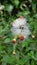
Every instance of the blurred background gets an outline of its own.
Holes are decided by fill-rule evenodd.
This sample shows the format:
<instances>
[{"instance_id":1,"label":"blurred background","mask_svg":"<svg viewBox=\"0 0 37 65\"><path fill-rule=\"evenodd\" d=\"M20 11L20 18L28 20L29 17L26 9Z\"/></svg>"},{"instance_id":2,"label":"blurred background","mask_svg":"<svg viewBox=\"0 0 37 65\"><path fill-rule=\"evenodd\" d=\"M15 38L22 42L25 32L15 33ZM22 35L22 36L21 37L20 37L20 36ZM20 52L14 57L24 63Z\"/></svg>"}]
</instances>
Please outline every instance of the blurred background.
<instances>
[{"instance_id":1,"label":"blurred background","mask_svg":"<svg viewBox=\"0 0 37 65\"><path fill-rule=\"evenodd\" d=\"M37 0L0 0L0 65L37 65ZM31 34L27 40L21 42L20 40L19 42L17 38L17 46L15 42L14 44L12 41L13 37L13 35L11 31L11 22L12 22L17 18L21 16L25 16L23 17L27 18L28 21L27 21L29 24L31 32ZM14 55L13 53L14 50Z\"/></svg>"}]
</instances>

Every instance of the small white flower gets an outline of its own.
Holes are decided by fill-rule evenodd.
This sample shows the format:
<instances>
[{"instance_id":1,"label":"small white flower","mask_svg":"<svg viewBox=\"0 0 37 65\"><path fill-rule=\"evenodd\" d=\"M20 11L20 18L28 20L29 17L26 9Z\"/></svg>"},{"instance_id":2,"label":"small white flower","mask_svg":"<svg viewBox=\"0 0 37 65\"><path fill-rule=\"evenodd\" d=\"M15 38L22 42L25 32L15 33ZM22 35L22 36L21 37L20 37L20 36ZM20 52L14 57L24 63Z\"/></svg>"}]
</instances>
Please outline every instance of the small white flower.
<instances>
[{"instance_id":1,"label":"small white flower","mask_svg":"<svg viewBox=\"0 0 37 65\"><path fill-rule=\"evenodd\" d=\"M0 10L2 10L6 7L4 5L0 5Z\"/></svg>"},{"instance_id":2,"label":"small white flower","mask_svg":"<svg viewBox=\"0 0 37 65\"><path fill-rule=\"evenodd\" d=\"M12 27L11 30L14 36L15 35L23 35L26 39L30 34L31 33L27 24L27 19L25 18L19 18L13 21L15 22L12 23Z\"/></svg>"}]
</instances>

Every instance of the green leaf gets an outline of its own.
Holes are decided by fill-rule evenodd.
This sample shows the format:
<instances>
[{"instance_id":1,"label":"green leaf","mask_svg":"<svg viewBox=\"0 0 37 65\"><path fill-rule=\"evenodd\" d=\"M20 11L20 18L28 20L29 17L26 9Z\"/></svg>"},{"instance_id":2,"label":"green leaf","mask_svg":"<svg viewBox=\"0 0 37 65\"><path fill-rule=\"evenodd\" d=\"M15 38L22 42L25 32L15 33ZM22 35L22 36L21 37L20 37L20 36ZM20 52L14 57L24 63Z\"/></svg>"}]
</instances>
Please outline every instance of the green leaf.
<instances>
[{"instance_id":1,"label":"green leaf","mask_svg":"<svg viewBox=\"0 0 37 65\"><path fill-rule=\"evenodd\" d=\"M2 65L6 65L6 63L4 62L2 62Z\"/></svg>"},{"instance_id":2,"label":"green leaf","mask_svg":"<svg viewBox=\"0 0 37 65\"><path fill-rule=\"evenodd\" d=\"M8 63L13 65L16 58L13 58L15 57L7 54L5 54L4 56L3 54L3 59L1 61L3 62Z\"/></svg>"},{"instance_id":3,"label":"green leaf","mask_svg":"<svg viewBox=\"0 0 37 65\"><path fill-rule=\"evenodd\" d=\"M25 56L21 58L18 62L19 65L24 65L22 64L28 63L29 59L29 57L27 56Z\"/></svg>"},{"instance_id":4,"label":"green leaf","mask_svg":"<svg viewBox=\"0 0 37 65\"><path fill-rule=\"evenodd\" d=\"M4 49L6 47L1 45L0 46L0 51Z\"/></svg>"},{"instance_id":5,"label":"green leaf","mask_svg":"<svg viewBox=\"0 0 37 65\"><path fill-rule=\"evenodd\" d=\"M19 4L19 0L14 0L13 2L16 8L17 8Z\"/></svg>"},{"instance_id":6,"label":"green leaf","mask_svg":"<svg viewBox=\"0 0 37 65\"><path fill-rule=\"evenodd\" d=\"M13 5L9 4L6 5L6 10L10 13L13 9Z\"/></svg>"},{"instance_id":7,"label":"green leaf","mask_svg":"<svg viewBox=\"0 0 37 65\"><path fill-rule=\"evenodd\" d=\"M4 43L9 43L10 42L10 38L6 38L4 41Z\"/></svg>"}]
</instances>

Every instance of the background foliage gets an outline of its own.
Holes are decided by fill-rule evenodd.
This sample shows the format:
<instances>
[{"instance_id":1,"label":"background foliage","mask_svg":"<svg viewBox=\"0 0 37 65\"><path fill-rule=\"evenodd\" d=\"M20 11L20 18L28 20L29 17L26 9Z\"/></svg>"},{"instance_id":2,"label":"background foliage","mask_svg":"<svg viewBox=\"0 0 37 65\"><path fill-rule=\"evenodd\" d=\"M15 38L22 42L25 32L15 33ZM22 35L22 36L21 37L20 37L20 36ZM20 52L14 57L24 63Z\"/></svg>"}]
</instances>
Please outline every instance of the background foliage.
<instances>
[{"instance_id":1,"label":"background foliage","mask_svg":"<svg viewBox=\"0 0 37 65\"><path fill-rule=\"evenodd\" d=\"M1 11L0 12L0 65L37 65L37 0L0 0L0 5L4 5L5 7L5 9ZM13 53L12 53L14 48L12 47L16 45L12 43L11 44L11 40L13 39L13 36L10 30L11 28L11 27L10 23L14 21L15 19L19 17L19 16L23 16L27 18L28 20L28 22L30 26L31 34L28 39L22 42L19 42L19 45L17 41L16 52L16 53L14 56ZM20 43L21 43L21 44L20 45Z\"/></svg>"}]
</instances>

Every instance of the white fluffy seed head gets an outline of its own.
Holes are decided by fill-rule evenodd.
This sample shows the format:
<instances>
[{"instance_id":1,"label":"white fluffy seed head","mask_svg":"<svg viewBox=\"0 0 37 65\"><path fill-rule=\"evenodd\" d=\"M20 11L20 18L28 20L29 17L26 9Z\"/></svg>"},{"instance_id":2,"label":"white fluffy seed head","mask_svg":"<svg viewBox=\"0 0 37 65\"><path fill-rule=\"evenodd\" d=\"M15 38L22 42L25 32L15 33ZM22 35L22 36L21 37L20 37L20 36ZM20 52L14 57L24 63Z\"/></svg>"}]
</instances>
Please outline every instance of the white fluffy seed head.
<instances>
[{"instance_id":1,"label":"white fluffy seed head","mask_svg":"<svg viewBox=\"0 0 37 65\"><path fill-rule=\"evenodd\" d=\"M29 26L27 24L27 19L25 18L19 18L13 21L15 22L12 23L12 27L11 30L14 36L17 35L22 35L26 38L30 35L31 31L30 33ZM20 27L21 25L21 29ZM22 28L23 26L23 30Z\"/></svg>"}]
</instances>

